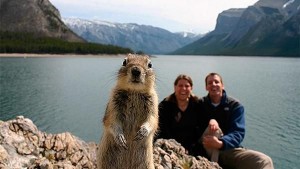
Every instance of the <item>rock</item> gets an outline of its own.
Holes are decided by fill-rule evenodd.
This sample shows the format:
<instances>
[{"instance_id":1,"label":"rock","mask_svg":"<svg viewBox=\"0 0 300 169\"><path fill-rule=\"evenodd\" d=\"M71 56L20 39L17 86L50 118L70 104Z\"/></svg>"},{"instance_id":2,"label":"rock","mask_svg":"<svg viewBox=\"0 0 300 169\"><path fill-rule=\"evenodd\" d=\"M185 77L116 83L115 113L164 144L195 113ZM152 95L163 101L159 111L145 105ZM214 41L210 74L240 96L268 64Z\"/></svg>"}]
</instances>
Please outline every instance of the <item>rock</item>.
<instances>
[{"instance_id":1,"label":"rock","mask_svg":"<svg viewBox=\"0 0 300 169\"><path fill-rule=\"evenodd\" d=\"M1 144L0 147L0 168L4 168L5 163L9 162L8 161L8 156L9 156L7 152L3 146Z\"/></svg>"},{"instance_id":2,"label":"rock","mask_svg":"<svg viewBox=\"0 0 300 169\"><path fill-rule=\"evenodd\" d=\"M198 157L191 156L187 154L185 149L177 142L173 139L168 140L162 139L158 139L154 144L154 154L155 168L158 169L211 169L218 169L222 168L216 163L212 162L203 157L198 156Z\"/></svg>"},{"instance_id":3,"label":"rock","mask_svg":"<svg viewBox=\"0 0 300 169\"><path fill-rule=\"evenodd\" d=\"M30 119L19 116L15 119L4 122L0 121L0 168L6 169L11 168L27 168L32 169L36 168L47 169L54 169L58 168L71 169L83 168L90 169L96 168L96 154L97 144L93 142L87 143L68 132L57 134L49 134L39 131ZM202 157L195 157L188 155L183 147L174 140L157 139L154 145L154 153L155 169L162 169L220 169L217 163L213 163Z\"/></svg>"}]
</instances>

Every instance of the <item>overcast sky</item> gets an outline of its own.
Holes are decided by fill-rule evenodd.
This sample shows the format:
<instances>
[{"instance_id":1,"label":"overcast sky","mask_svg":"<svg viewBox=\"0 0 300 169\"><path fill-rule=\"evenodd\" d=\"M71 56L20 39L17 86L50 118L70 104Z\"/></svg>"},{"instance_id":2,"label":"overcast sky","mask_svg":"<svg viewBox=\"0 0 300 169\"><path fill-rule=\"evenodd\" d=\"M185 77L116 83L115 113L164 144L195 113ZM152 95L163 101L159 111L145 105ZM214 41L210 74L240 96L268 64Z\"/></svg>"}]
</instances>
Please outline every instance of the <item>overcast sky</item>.
<instances>
[{"instance_id":1,"label":"overcast sky","mask_svg":"<svg viewBox=\"0 0 300 169\"><path fill-rule=\"evenodd\" d=\"M172 32L187 31L191 31L197 33L206 33L213 30L215 27L216 21L218 14L225 10L232 8L246 8L259 0L49 0L60 12L62 17L74 17L92 20L97 19L105 21L123 23L135 23L139 24L150 25L168 30Z\"/></svg>"}]
</instances>

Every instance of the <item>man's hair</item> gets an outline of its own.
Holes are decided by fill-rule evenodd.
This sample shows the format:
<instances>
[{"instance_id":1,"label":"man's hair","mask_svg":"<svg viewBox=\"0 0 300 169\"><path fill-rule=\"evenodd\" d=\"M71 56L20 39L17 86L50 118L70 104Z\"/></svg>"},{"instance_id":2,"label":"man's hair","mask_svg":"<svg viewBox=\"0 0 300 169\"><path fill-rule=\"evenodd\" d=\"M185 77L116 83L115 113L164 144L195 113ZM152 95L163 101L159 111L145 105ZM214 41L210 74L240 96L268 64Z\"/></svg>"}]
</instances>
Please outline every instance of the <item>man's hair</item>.
<instances>
[{"instance_id":1,"label":"man's hair","mask_svg":"<svg viewBox=\"0 0 300 169\"><path fill-rule=\"evenodd\" d=\"M187 75L183 74L179 74L181 75L178 75L174 82L174 86L176 86L177 85L179 80L183 79L188 81L191 86L193 86L193 82L191 77Z\"/></svg>"},{"instance_id":2,"label":"man's hair","mask_svg":"<svg viewBox=\"0 0 300 169\"><path fill-rule=\"evenodd\" d=\"M211 73L210 73L206 76L205 80L205 84L207 87L207 81L208 77L212 76L216 76L215 75L219 77L222 84L223 84L222 76L220 74L213 72Z\"/></svg>"}]
</instances>

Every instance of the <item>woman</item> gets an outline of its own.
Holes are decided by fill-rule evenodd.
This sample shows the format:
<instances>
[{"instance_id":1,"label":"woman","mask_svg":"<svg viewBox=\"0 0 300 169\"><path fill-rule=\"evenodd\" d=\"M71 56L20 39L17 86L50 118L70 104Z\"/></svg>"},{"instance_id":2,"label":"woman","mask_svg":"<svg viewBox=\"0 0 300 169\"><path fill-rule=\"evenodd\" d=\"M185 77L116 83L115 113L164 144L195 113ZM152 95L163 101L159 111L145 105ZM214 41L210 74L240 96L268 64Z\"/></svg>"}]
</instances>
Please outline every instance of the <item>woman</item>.
<instances>
[{"instance_id":1,"label":"woman","mask_svg":"<svg viewBox=\"0 0 300 169\"><path fill-rule=\"evenodd\" d=\"M170 139L174 139L182 145L188 152L191 155L197 156L202 154L203 150L202 146L198 142L198 141L204 131L200 129L205 129L205 126L200 126L202 123L199 117L199 105L196 103L200 100L192 93L193 83L191 77L181 74L176 79L174 83L174 93L164 99L159 105L159 124L160 130L158 134L158 138Z\"/></svg>"}]
</instances>

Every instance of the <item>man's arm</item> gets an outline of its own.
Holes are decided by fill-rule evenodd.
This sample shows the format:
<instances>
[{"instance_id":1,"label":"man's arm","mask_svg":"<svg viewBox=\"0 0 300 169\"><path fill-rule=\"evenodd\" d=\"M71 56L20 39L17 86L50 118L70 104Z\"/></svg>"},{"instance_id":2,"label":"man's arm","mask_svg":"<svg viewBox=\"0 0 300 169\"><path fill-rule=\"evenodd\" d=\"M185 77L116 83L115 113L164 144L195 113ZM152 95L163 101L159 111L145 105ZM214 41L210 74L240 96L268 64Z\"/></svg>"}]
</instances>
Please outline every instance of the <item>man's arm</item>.
<instances>
[{"instance_id":1,"label":"man's arm","mask_svg":"<svg viewBox=\"0 0 300 169\"><path fill-rule=\"evenodd\" d=\"M245 126L244 107L240 104L239 104L233 108L232 111L233 111L230 120L231 120L228 132L219 140L223 142L223 144L222 149L225 150L239 147L244 138L245 134Z\"/></svg>"}]
</instances>

